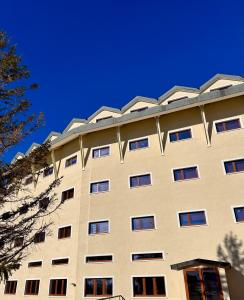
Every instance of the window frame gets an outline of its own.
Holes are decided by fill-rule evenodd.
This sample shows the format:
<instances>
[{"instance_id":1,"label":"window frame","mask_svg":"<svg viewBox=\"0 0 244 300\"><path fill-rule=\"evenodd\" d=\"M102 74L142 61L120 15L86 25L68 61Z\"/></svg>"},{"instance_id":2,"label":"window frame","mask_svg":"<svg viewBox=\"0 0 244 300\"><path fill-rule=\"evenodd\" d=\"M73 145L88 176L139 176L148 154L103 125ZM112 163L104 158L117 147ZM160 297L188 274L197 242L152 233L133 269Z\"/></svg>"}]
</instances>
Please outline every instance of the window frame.
<instances>
[{"instance_id":1,"label":"window frame","mask_svg":"<svg viewBox=\"0 0 244 300\"><path fill-rule=\"evenodd\" d=\"M129 175L128 180L128 185L129 189L134 189L144 187L149 187L153 185L153 183L152 172L144 172L146 173L142 173ZM137 177L142 176L144 175L150 175L150 179L151 183L147 185L142 185L134 186L134 187L130 185L131 181L130 182L131 177Z\"/></svg>"},{"instance_id":2,"label":"window frame","mask_svg":"<svg viewBox=\"0 0 244 300\"><path fill-rule=\"evenodd\" d=\"M244 224L244 220L242 221L237 221L236 219L235 210L233 209L240 208L244 208L244 204L242 205L235 205L231 206L231 208L233 219L235 224Z\"/></svg>"},{"instance_id":3,"label":"window frame","mask_svg":"<svg viewBox=\"0 0 244 300\"><path fill-rule=\"evenodd\" d=\"M227 173L225 167L225 163L227 162L231 162L240 160L244 160L244 157L237 157L239 158L235 158L224 160L222 160L222 167L225 175L229 175L240 174L244 173L244 171L237 172L233 172Z\"/></svg>"},{"instance_id":4,"label":"window frame","mask_svg":"<svg viewBox=\"0 0 244 300\"><path fill-rule=\"evenodd\" d=\"M106 193L111 191L111 184L110 179L101 179L103 180L95 181L90 181L89 184L89 194L92 195L101 194ZM91 192L92 183L93 184L101 183L104 182L108 182L108 189L107 191L103 191Z\"/></svg>"},{"instance_id":5,"label":"window frame","mask_svg":"<svg viewBox=\"0 0 244 300\"><path fill-rule=\"evenodd\" d=\"M231 132L238 130L243 129L243 122L241 116L235 116L237 117L232 117L216 120L213 122L214 127L214 131L216 135L221 134ZM233 129L229 130L225 130L220 132L217 131L216 124L224 122L233 121L231 120L235 120L238 119L240 124L240 128Z\"/></svg>"},{"instance_id":6,"label":"window frame","mask_svg":"<svg viewBox=\"0 0 244 300\"><path fill-rule=\"evenodd\" d=\"M154 251L149 250L147 251L135 251L130 253L130 261L134 263L135 262L141 262L156 261L156 262L159 261L164 261L165 259L165 252L161 250L157 251L153 250ZM160 253L162 254L162 258L152 259L145 259L137 260L133 260L133 255L142 254L153 254L156 253Z\"/></svg>"},{"instance_id":7,"label":"window frame","mask_svg":"<svg viewBox=\"0 0 244 300\"><path fill-rule=\"evenodd\" d=\"M6 283L5 283L3 291L4 296L5 295L16 295L17 291L18 284L19 280L14 278L15 279L9 279L5 282L7 282L11 281L12 283L12 281L16 282L15 291L15 293L5 293L6 285Z\"/></svg>"},{"instance_id":8,"label":"window frame","mask_svg":"<svg viewBox=\"0 0 244 300\"><path fill-rule=\"evenodd\" d=\"M48 295L49 299L51 297L67 297L68 293L68 289L69 283L68 277L50 277L52 278L48 278L48 283L49 281L48 288ZM66 295L50 295L50 286L51 280L66 280L67 284L66 285Z\"/></svg>"},{"instance_id":9,"label":"window frame","mask_svg":"<svg viewBox=\"0 0 244 300\"><path fill-rule=\"evenodd\" d=\"M142 137L133 139L129 139L128 142L128 150L129 152L133 152L138 150L142 150L149 149L151 145L150 142L149 136L146 136ZM138 148L134 149L130 149L130 143L133 142L138 142L136 141L145 140L143 139L147 139L148 143L148 146L146 147Z\"/></svg>"},{"instance_id":10,"label":"window frame","mask_svg":"<svg viewBox=\"0 0 244 300\"><path fill-rule=\"evenodd\" d=\"M67 157L66 158L64 164L64 169L66 169L75 165L78 164L78 155L76 154L72 155L71 155ZM76 163L66 166L68 165L66 165L68 160L72 159L72 158L76 157Z\"/></svg>"},{"instance_id":11,"label":"window frame","mask_svg":"<svg viewBox=\"0 0 244 300\"><path fill-rule=\"evenodd\" d=\"M35 268L42 268L43 266L43 260L41 259L39 260L34 260L28 261L27 266L28 270L30 267L30 269ZM36 262L41 262L41 266L29 266L29 263L35 263Z\"/></svg>"},{"instance_id":12,"label":"window frame","mask_svg":"<svg viewBox=\"0 0 244 300\"><path fill-rule=\"evenodd\" d=\"M175 143L187 141L194 139L195 137L194 138L193 126L187 126L189 127L184 127L176 129L170 130L169 129L167 136L168 134L167 139L170 144L171 143ZM179 132L184 131L186 130L190 130L191 134L191 138L183 139L174 141L170 141L170 134Z\"/></svg>"},{"instance_id":13,"label":"window frame","mask_svg":"<svg viewBox=\"0 0 244 300\"><path fill-rule=\"evenodd\" d=\"M92 159L98 159L107 157L111 156L111 145L109 144L107 145L92 147L91 149L91 153ZM93 152L94 150L98 150L102 148L106 148L108 147L109 149L109 154L104 156L94 157L93 156Z\"/></svg>"},{"instance_id":14,"label":"window frame","mask_svg":"<svg viewBox=\"0 0 244 300\"><path fill-rule=\"evenodd\" d=\"M26 296L38 296L40 291L41 281L41 279L39 278L29 278L25 279L24 291L23 295ZM26 294L25 291L26 287L26 283L27 281L31 281L32 280L38 280L39 281L39 285L38 292L37 294Z\"/></svg>"},{"instance_id":15,"label":"window frame","mask_svg":"<svg viewBox=\"0 0 244 300\"><path fill-rule=\"evenodd\" d=\"M64 257L57 257L51 258L51 266L54 267L65 266L70 264L70 257L66 256ZM53 261L56 260L61 260L62 259L68 259L68 262L67 263L59 264L53 264Z\"/></svg>"},{"instance_id":16,"label":"window frame","mask_svg":"<svg viewBox=\"0 0 244 300\"><path fill-rule=\"evenodd\" d=\"M45 242L46 238L46 233L47 232L44 231L36 233L34 237L34 242L33 240L34 244L40 244ZM44 233L44 239L40 241L38 241L40 240L36 241L36 236L40 235L39 236L41 235L41 237Z\"/></svg>"},{"instance_id":17,"label":"window frame","mask_svg":"<svg viewBox=\"0 0 244 300\"><path fill-rule=\"evenodd\" d=\"M115 283L114 276L106 275L103 275L99 276L84 276L83 279L83 297L86 298L92 298L96 299L100 298L104 298L104 295L96 296L95 295L91 296L85 296L86 279L110 279L111 277L112 281L112 295L110 296L108 294L108 297L112 297L114 296L115 287Z\"/></svg>"},{"instance_id":18,"label":"window frame","mask_svg":"<svg viewBox=\"0 0 244 300\"><path fill-rule=\"evenodd\" d=\"M207 209L203 208L205 209L196 209L180 211L177 211L177 223L179 228L192 228L205 226L209 226L208 216L207 213ZM206 222L206 224L189 225L185 225L181 226L180 221L180 214L185 213L189 213L200 212L203 211L204 211L205 218Z\"/></svg>"},{"instance_id":19,"label":"window frame","mask_svg":"<svg viewBox=\"0 0 244 300\"><path fill-rule=\"evenodd\" d=\"M103 235L110 234L110 219L108 218L109 219L93 220L88 221L87 226L88 224L87 229L87 234L88 238L90 236L98 236ZM90 229L89 224L92 223L98 223L100 222L108 222L108 232L90 233L92 234L89 233L89 227Z\"/></svg>"},{"instance_id":20,"label":"window frame","mask_svg":"<svg viewBox=\"0 0 244 300\"><path fill-rule=\"evenodd\" d=\"M67 201L75 198L75 188L73 185L72 187L66 188L63 190L62 189L61 196L61 201L63 198L63 193L68 191L72 189L74 190L73 195L73 197L71 198L65 199L64 202L66 202Z\"/></svg>"},{"instance_id":21,"label":"window frame","mask_svg":"<svg viewBox=\"0 0 244 300\"><path fill-rule=\"evenodd\" d=\"M140 275L131 275L131 297L132 299L147 298L151 298L153 299L158 298L162 298L167 299L168 297L168 291L167 278L165 274L159 273L161 274L152 274ZM134 291L133 278L135 278L136 277L143 277L141 278L148 277L164 277L165 289L165 295L163 296L158 296L160 295L155 296L149 295L148 296L146 295L134 296Z\"/></svg>"},{"instance_id":22,"label":"window frame","mask_svg":"<svg viewBox=\"0 0 244 300\"><path fill-rule=\"evenodd\" d=\"M201 179L200 170L199 165L197 164L193 164L195 165L191 165L180 167L172 168L171 170L172 178L173 182L177 183L178 182L186 182L194 180L198 180ZM198 177L194 178L186 179L175 180L174 171L186 169L188 168L197 168Z\"/></svg>"},{"instance_id":23,"label":"window frame","mask_svg":"<svg viewBox=\"0 0 244 300\"><path fill-rule=\"evenodd\" d=\"M130 231L133 232L140 232L151 231L159 229L157 228L156 215L157 214L147 214L149 215L144 215L130 216ZM154 228L142 229L137 229L133 230L133 226L131 225L133 225L132 220L136 218L143 218L146 217L144 218L149 217L153 217L154 219Z\"/></svg>"},{"instance_id":24,"label":"window frame","mask_svg":"<svg viewBox=\"0 0 244 300\"><path fill-rule=\"evenodd\" d=\"M103 253L101 254L96 254L88 255L84 255L84 263L87 264L97 264L112 263L114 262L114 254L112 253ZM99 256L112 256L112 260L106 261L97 261L87 262L86 259L88 257L96 257Z\"/></svg>"},{"instance_id":25,"label":"window frame","mask_svg":"<svg viewBox=\"0 0 244 300\"><path fill-rule=\"evenodd\" d=\"M54 174L54 166L52 164L48 166L48 167L43 169L42 172L43 170L43 177L42 175L43 179L48 177ZM45 174L45 170L48 169L52 169L52 173L47 175L44 175Z\"/></svg>"},{"instance_id":26,"label":"window frame","mask_svg":"<svg viewBox=\"0 0 244 300\"><path fill-rule=\"evenodd\" d=\"M66 224L68 225L61 226L57 228L57 240L65 240L69 238L72 238L72 224ZM71 227L71 233L69 237L59 238L59 229L65 228L66 227Z\"/></svg>"}]
</instances>

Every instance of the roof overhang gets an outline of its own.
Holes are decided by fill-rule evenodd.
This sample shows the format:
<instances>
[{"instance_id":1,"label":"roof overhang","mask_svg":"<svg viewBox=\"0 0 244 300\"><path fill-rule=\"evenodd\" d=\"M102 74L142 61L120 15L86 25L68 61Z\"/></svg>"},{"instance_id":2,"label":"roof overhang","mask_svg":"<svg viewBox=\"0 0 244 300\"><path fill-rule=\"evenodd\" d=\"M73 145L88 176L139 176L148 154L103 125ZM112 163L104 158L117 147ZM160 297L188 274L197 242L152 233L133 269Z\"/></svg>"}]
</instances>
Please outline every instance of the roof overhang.
<instances>
[{"instance_id":1,"label":"roof overhang","mask_svg":"<svg viewBox=\"0 0 244 300\"><path fill-rule=\"evenodd\" d=\"M190 260L181 262L180 263L172 264L171 267L172 270L177 270L177 271L193 267L202 266L211 267L215 267L227 269L231 268L231 264L229 262L221 261L210 260L197 258L197 259Z\"/></svg>"}]
</instances>

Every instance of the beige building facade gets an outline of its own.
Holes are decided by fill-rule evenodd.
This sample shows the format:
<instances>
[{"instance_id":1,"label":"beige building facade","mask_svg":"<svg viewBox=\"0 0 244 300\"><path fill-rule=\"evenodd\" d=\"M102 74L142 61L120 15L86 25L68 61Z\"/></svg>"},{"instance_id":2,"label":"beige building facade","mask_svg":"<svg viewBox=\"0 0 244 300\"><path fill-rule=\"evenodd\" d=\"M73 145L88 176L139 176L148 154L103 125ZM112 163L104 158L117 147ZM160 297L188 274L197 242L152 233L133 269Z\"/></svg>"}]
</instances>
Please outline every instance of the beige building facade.
<instances>
[{"instance_id":1,"label":"beige building facade","mask_svg":"<svg viewBox=\"0 0 244 300\"><path fill-rule=\"evenodd\" d=\"M52 141L50 157L50 171L39 178L36 186L28 185L37 195L57 177L64 176L57 190L57 197L66 199L64 205L53 216L52 235L42 236L30 250L30 254L6 284L1 284L0 299L13 300L33 299L44 300L54 298L71 300L107 298L121 294L125 299L147 299L156 298L174 300L239 300L244 299L244 199L244 77L217 74L198 89L176 86L157 99L137 96L121 109L102 107L87 120L74 118L62 133L51 132L47 139ZM33 143L27 154L38 145ZM18 153L14 159L21 158L24 154Z\"/></svg>"}]
</instances>

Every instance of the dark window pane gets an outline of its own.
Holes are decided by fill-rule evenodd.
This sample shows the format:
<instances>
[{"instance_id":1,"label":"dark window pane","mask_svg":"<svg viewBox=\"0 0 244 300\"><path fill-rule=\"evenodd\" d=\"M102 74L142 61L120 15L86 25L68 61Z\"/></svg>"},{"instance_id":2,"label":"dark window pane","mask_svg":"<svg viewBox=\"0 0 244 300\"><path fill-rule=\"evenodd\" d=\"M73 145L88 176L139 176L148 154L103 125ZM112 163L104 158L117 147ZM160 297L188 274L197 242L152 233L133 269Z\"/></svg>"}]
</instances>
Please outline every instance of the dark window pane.
<instances>
[{"instance_id":1,"label":"dark window pane","mask_svg":"<svg viewBox=\"0 0 244 300\"><path fill-rule=\"evenodd\" d=\"M190 271L188 272L187 273L187 278L188 288L190 299L197 300L203 300L203 296L201 284L201 280L198 272Z\"/></svg>"},{"instance_id":2,"label":"dark window pane","mask_svg":"<svg viewBox=\"0 0 244 300\"><path fill-rule=\"evenodd\" d=\"M102 182L91 183L90 188L90 192L93 193L101 192L105 192L109 190L109 181L100 181Z\"/></svg>"},{"instance_id":3,"label":"dark window pane","mask_svg":"<svg viewBox=\"0 0 244 300\"><path fill-rule=\"evenodd\" d=\"M111 116L107 116L109 117L105 117L96 119L96 123L98 123L104 120L110 119L113 117Z\"/></svg>"},{"instance_id":4,"label":"dark window pane","mask_svg":"<svg viewBox=\"0 0 244 300\"><path fill-rule=\"evenodd\" d=\"M148 145L148 138L144 138L146 139L136 140L138 141L133 141L129 142L129 149L132 150L143 148L144 148L148 147L149 143Z\"/></svg>"},{"instance_id":5,"label":"dark window pane","mask_svg":"<svg viewBox=\"0 0 244 300\"><path fill-rule=\"evenodd\" d=\"M189 168L185 168L184 171L184 179L187 179L198 178L198 176L197 167L193 167Z\"/></svg>"},{"instance_id":6,"label":"dark window pane","mask_svg":"<svg viewBox=\"0 0 244 300\"><path fill-rule=\"evenodd\" d=\"M175 181L182 180L183 180L183 172L182 174L181 170L175 170L173 171L174 173L174 179Z\"/></svg>"},{"instance_id":7,"label":"dark window pane","mask_svg":"<svg viewBox=\"0 0 244 300\"><path fill-rule=\"evenodd\" d=\"M109 155L109 147L104 147L100 149L100 156L103 157L101 156L105 156Z\"/></svg>"},{"instance_id":8,"label":"dark window pane","mask_svg":"<svg viewBox=\"0 0 244 300\"><path fill-rule=\"evenodd\" d=\"M50 202L49 198L47 197L44 198L39 201L39 209L46 210Z\"/></svg>"},{"instance_id":9,"label":"dark window pane","mask_svg":"<svg viewBox=\"0 0 244 300\"><path fill-rule=\"evenodd\" d=\"M165 284L165 282L164 277L156 277L156 281L157 295L166 295Z\"/></svg>"},{"instance_id":10,"label":"dark window pane","mask_svg":"<svg viewBox=\"0 0 244 300\"><path fill-rule=\"evenodd\" d=\"M62 201L64 201L68 199L70 199L74 197L74 188L67 190L63 192L62 193Z\"/></svg>"},{"instance_id":11,"label":"dark window pane","mask_svg":"<svg viewBox=\"0 0 244 300\"><path fill-rule=\"evenodd\" d=\"M62 259L56 259L52 260L52 265L57 265L68 264L69 263L69 259L68 258L64 258Z\"/></svg>"},{"instance_id":12,"label":"dark window pane","mask_svg":"<svg viewBox=\"0 0 244 300\"><path fill-rule=\"evenodd\" d=\"M13 280L8 280L7 282L6 280L4 293L7 294L16 294L17 285L17 281Z\"/></svg>"},{"instance_id":13,"label":"dark window pane","mask_svg":"<svg viewBox=\"0 0 244 300\"><path fill-rule=\"evenodd\" d=\"M103 295L103 280L101 279L96 279L96 284L97 282L96 289L96 295L99 295L97 296L102 295Z\"/></svg>"},{"instance_id":14,"label":"dark window pane","mask_svg":"<svg viewBox=\"0 0 244 300\"><path fill-rule=\"evenodd\" d=\"M198 212L194 212L180 213L179 216L180 220L180 224L181 226L196 225L202 225L206 224L206 220L205 213L204 211L196 211Z\"/></svg>"},{"instance_id":15,"label":"dark window pane","mask_svg":"<svg viewBox=\"0 0 244 300\"><path fill-rule=\"evenodd\" d=\"M221 132L231 130L237 129L241 128L240 120L238 119L233 120L227 121L216 123L216 128L217 132Z\"/></svg>"},{"instance_id":16,"label":"dark window pane","mask_svg":"<svg viewBox=\"0 0 244 300\"><path fill-rule=\"evenodd\" d=\"M180 224L181 226L185 226L188 225L189 221L188 220L188 213L180 213L179 216L180 220Z\"/></svg>"},{"instance_id":17,"label":"dark window pane","mask_svg":"<svg viewBox=\"0 0 244 300\"><path fill-rule=\"evenodd\" d=\"M93 279L85 279L85 296L92 295L94 294L93 289L94 288L93 283Z\"/></svg>"},{"instance_id":18,"label":"dark window pane","mask_svg":"<svg viewBox=\"0 0 244 300\"><path fill-rule=\"evenodd\" d=\"M130 177L130 187L135 187L139 186L150 185L151 183L151 178L150 174L145 174L147 175L142 175L134 176Z\"/></svg>"},{"instance_id":19,"label":"dark window pane","mask_svg":"<svg viewBox=\"0 0 244 300\"><path fill-rule=\"evenodd\" d=\"M240 160L236 160L235 163L236 167L236 171L239 172L244 171L244 159Z\"/></svg>"},{"instance_id":20,"label":"dark window pane","mask_svg":"<svg viewBox=\"0 0 244 300\"><path fill-rule=\"evenodd\" d=\"M216 123L216 128L217 132L221 132L225 131L224 123L222 122L220 123Z\"/></svg>"},{"instance_id":21,"label":"dark window pane","mask_svg":"<svg viewBox=\"0 0 244 300\"><path fill-rule=\"evenodd\" d=\"M93 152L93 158L95 158L99 157L100 153L99 149L94 149Z\"/></svg>"},{"instance_id":22,"label":"dark window pane","mask_svg":"<svg viewBox=\"0 0 244 300\"><path fill-rule=\"evenodd\" d=\"M65 165L65 167L68 167L72 165L76 164L77 160L77 156L74 156L66 160Z\"/></svg>"},{"instance_id":23,"label":"dark window pane","mask_svg":"<svg viewBox=\"0 0 244 300\"><path fill-rule=\"evenodd\" d=\"M173 132L175 133L171 133L169 134L170 140L170 142L173 142L178 140L177 135L177 133Z\"/></svg>"},{"instance_id":24,"label":"dark window pane","mask_svg":"<svg viewBox=\"0 0 244 300\"><path fill-rule=\"evenodd\" d=\"M230 173L240 172L244 171L244 159L237 159L239 160L227 161L229 162L224 162L225 170L227 174Z\"/></svg>"},{"instance_id":25,"label":"dark window pane","mask_svg":"<svg viewBox=\"0 0 244 300\"><path fill-rule=\"evenodd\" d=\"M65 227L59 228L58 234L58 238L60 239L70 237L71 235L71 226L69 226Z\"/></svg>"},{"instance_id":26,"label":"dark window pane","mask_svg":"<svg viewBox=\"0 0 244 300\"><path fill-rule=\"evenodd\" d=\"M108 278L110 279L106 279L106 281L107 293L105 294L109 295L112 295L113 294L112 279L113 278Z\"/></svg>"},{"instance_id":27,"label":"dark window pane","mask_svg":"<svg viewBox=\"0 0 244 300\"><path fill-rule=\"evenodd\" d=\"M170 133L170 141L172 142L181 140L188 139L192 137L191 133L191 129L185 129L187 130L183 130L176 132Z\"/></svg>"},{"instance_id":28,"label":"dark window pane","mask_svg":"<svg viewBox=\"0 0 244 300\"><path fill-rule=\"evenodd\" d=\"M134 218L132 220L132 230L139 230L150 229L154 229L155 227L154 221L154 217L150 217L152 216L148 217L144 217Z\"/></svg>"},{"instance_id":29,"label":"dark window pane","mask_svg":"<svg viewBox=\"0 0 244 300\"><path fill-rule=\"evenodd\" d=\"M97 222L89 223L89 234L106 233L108 233L108 229L109 229L108 225L108 221L104 221L100 222Z\"/></svg>"},{"instance_id":30,"label":"dark window pane","mask_svg":"<svg viewBox=\"0 0 244 300\"><path fill-rule=\"evenodd\" d=\"M145 277L146 293L148 295L154 295L153 284L153 278L149 277Z\"/></svg>"},{"instance_id":31,"label":"dark window pane","mask_svg":"<svg viewBox=\"0 0 244 300\"><path fill-rule=\"evenodd\" d=\"M36 234L35 233L34 242L35 243L40 243L45 241L45 232L41 232Z\"/></svg>"},{"instance_id":32,"label":"dark window pane","mask_svg":"<svg viewBox=\"0 0 244 300\"><path fill-rule=\"evenodd\" d=\"M161 253L143 253L141 254L132 254L132 258L133 262L135 260L144 260L157 259L161 259L163 258L163 254Z\"/></svg>"},{"instance_id":33,"label":"dark window pane","mask_svg":"<svg viewBox=\"0 0 244 300\"><path fill-rule=\"evenodd\" d=\"M225 162L224 164L226 173L233 173L234 171L234 166L232 162L230 160L229 162Z\"/></svg>"},{"instance_id":34,"label":"dark window pane","mask_svg":"<svg viewBox=\"0 0 244 300\"><path fill-rule=\"evenodd\" d=\"M134 296L143 295L143 278L141 277L135 277L137 278L133 278L133 286Z\"/></svg>"},{"instance_id":35,"label":"dark window pane","mask_svg":"<svg viewBox=\"0 0 244 300\"><path fill-rule=\"evenodd\" d=\"M49 176L49 175L53 174L53 167L49 167L45 169L44 169L43 173L43 177Z\"/></svg>"},{"instance_id":36,"label":"dark window pane","mask_svg":"<svg viewBox=\"0 0 244 300\"><path fill-rule=\"evenodd\" d=\"M29 262L28 265L29 269L31 267L41 267L42 265L42 261L36 261L32 262Z\"/></svg>"},{"instance_id":37,"label":"dark window pane","mask_svg":"<svg viewBox=\"0 0 244 300\"><path fill-rule=\"evenodd\" d=\"M144 107L136 109L130 111L131 113L136 112L140 112L148 109L148 107Z\"/></svg>"},{"instance_id":38,"label":"dark window pane","mask_svg":"<svg viewBox=\"0 0 244 300\"><path fill-rule=\"evenodd\" d=\"M102 256L88 256L86 257L86 261L87 263L94 262L107 262L112 261L112 255L104 255Z\"/></svg>"},{"instance_id":39,"label":"dark window pane","mask_svg":"<svg viewBox=\"0 0 244 300\"><path fill-rule=\"evenodd\" d=\"M244 207L236 207L238 208L234 208L234 212L236 221L239 222L243 222L244 220Z\"/></svg>"}]
</instances>

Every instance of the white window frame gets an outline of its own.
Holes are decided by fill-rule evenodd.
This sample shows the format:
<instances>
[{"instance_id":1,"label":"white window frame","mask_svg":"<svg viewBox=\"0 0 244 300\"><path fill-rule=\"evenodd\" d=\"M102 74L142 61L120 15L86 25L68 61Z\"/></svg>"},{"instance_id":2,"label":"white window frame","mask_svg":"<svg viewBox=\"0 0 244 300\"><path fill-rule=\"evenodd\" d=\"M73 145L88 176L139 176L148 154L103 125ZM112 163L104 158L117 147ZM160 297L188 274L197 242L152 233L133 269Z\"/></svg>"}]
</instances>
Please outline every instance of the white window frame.
<instances>
[{"instance_id":1,"label":"white window frame","mask_svg":"<svg viewBox=\"0 0 244 300\"><path fill-rule=\"evenodd\" d=\"M104 253L106 254L102 253L102 254L101 253L97 254L93 254L89 255L90 254L84 255L84 262L86 265L89 264L102 264L113 263L114 261L114 253ZM112 260L110 261L98 261L90 262L86 262L86 258L89 257L96 257L98 256L112 256Z\"/></svg>"},{"instance_id":2,"label":"white window frame","mask_svg":"<svg viewBox=\"0 0 244 300\"><path fill-rule=\"evenodd\" d=\"M144 215L140 215L134 216L130 216L130 231L133 232L138 232L153 231L158 229L157 226L156 218L156 214L148 214ZM154 228L152 229L140 229L138 230L139 229L133 230L132 227L132 220L135 218L142 218L144 217L154 217Z\"/></svg>"},{"instance_id":3,"label":"white window frame","mask_svg":"<svg viewBox=\"0 0 244 300\"><path fill-rule=\"evenodd\" d=\"M190 210L178 211L176 212L177 216L177 221L179 229L180 228L192 228L205 226L209 226L209 222L207 213L207 209L203 208L205 209L194 209ZM206 224L194 225L187 225L181 226L180 223L180 214L185 213L190 213L199 212L203 211L204 211L206 222Z\"/></svg>"},{"instance_id":4,"label":"white window frame","mask_svg":"<svg viewBox=\"0 0 244 300\"><path fill-rule=\"evenodd\" d=\"M171 170L171 174L173 182L177 183L180 182L186 182L194 180L198 180L201 179L200 170L199 165L197 164L193 164L195 165L191 165L180 167L172 168ZM174 171L183 169L192 168L195 167L197 168L198 176L197 178L185 179L179 180L175 180L174 175Z\"/></svg>"},{"instance_id":5,"label":"white window frame","mask_svg":"<svg viewBox=\"0 0 244 300\"><path fill-rule=\"evenodd\" d=\"M214 127L214 131L218 136L218 134L222 134L235 131L238 130L243 129L243 122L241 116L234 116L236 117L232 117L216 120L213 122ZM240 123L240 128L228 130L220 132L217 132L216 124L219 123L229 121L235 120L238 119Z\"/></svg>"},{"instance_id":6,"label":"white window frame","mask_svg":"<svg viewBox=\"0 0 244 300\"><path fill-rule=\"evenodd\" d=\"M227 173L225 169L225 165L224 164L225 162L229 162L237 160L244 160L244 157L238 157L240 158L235 158L223 160L220 162L222 162L222 166L224 174L224 175L228 175L229 177L229 175L240 174L244 173L244 171L236 172Z\"/></svg>"},{"instance_id":7,"label":"white window frame","mask_svg":"<svg viewBox=\"0 0 244 300\"><path fill-rule=\"evenodd\" d=\"M66 169L73 166L78 165L78 154L72 154L74 155L69 155L69 156L65 158L64 165L64 169ZM76 157L76 163L68 166L66 166L66 161L74 157L75 157Z\"/></svg>"},{"instance_id":8,"label":"white window frame","mask_svg":"<svg viewBox=\"0 0 244 300\"><path fill-rule=\"evenodd\" d=\"M146 172L142 173L129 175L128 180L128 185L129 189L134 189L144 187L148 187L153 185L153 183L152 172ZM141 185L133 187L130 186L130 178L132 177L141 176L144 175L150 175L151 183L152 184L145 185Z\"/></svg>"},{"instance_id":9,"label":"white window frame","mask_svg":"<svg viewBox=\"0 0 244 300\"><path fill-rule=\"evenodd\" d=\"M89 183L89 193L90 195L94 195L104 193L110 192L111 188L111 184L110 179L100 179L102 180L92 181ZM104 181L108 181L108 189L109 190L105 191L91 192L91 186L92 184L104 182Z\"/></svg>"},{"instance_id":10,"label":"white window frame","mask_svg":"<svg viewBox=\"0 0 244 300\"><path fill-rule=\"evenodd\" d=\"M41 280L41 278L27 278L25 279L24 280L24 287L23 291L24 289L23 293L24 297L39 296L40 292ZM30 280L39 280L39 287L38 294L31 295L27 294L25 294L26 281L27 281Z\"/></svg>"},{"instance_id":11,"label":"white window frame","mask_svg":"<svg viewBox=\"0 0 244 300\"><path fill-rule=\"evenodd\" d=\"M168 132L168 136L167 138L169 143L175 143L187 141L194 139L193 127L191 126L187 126L189 127L184 127L172 130L169 130ZM170 134L180 132L185 130L190 130L191 132L191 138L183 139L182 140L170 141Z\"/></svg>"},{"instance_id":12,"label":"white window frame","mask_svg":"<svg viewBox=\"0 0 244 300\"><path fill-rule=\"evenodd\" d=\"M133 139L129 139L128 142L128 148L129 152L133 152L139 150L144 150L150 148L151 145L150 142L149 136L146 136L142 137ZM131 150L130 147L130 143L132 142L136 142L142 140L143 140L146 139L148 140L148 145L149 146L145 147L134 149Z\"/></svg>"},{"instance_id":13,"label":"white window frame","mask_svg":"<svg viewBox=\"0 0 244 300\"><path fill-rule=\"evenodd\" d=\"M87 234L88 238L90 236L97 236L110 234L110 219L108 218L106 219L92 220L87 222ZM89 224L92 223L106 222L104 221L108 222L108 232L96 233L89 234Z\"/></svg>"},{"instance_id":14,"label":"white window frame","mask_svg":"<svg viewBox=\"0 0 244 300\"><path fill-rule=\"evenodd\" d=\"M57 277L59 276L55 277L48 278L48 298L60 298L67 297L68 295L68 291L69 281L68 277ZM66 291L66 295L64 296L57 296L49 295L50 283L51 280L58 280L61 279L66 279L67 281Z\"/></svg>"},{"instance_id":15,"label":"white window frame","mask_svg":"<svg viewBox=\"0 0 244 300\"><path fill-rule=\"evenodd\" d=\"M157 261L165 261L165 252L161 250L157 251L153 250L154 251L149 250L147 251L136 251L130 252L130 261L134 263L135 262L149 262L154 261L152 262ZM134 260L132 259L132 255L143 254L150 254L153 253L160 253L162 254L162 258L158 259L150 259Z\"/></svg>"},{"instance_id":16,"label":"white window frame","mask_svg":"<svg viewBox=\"0 0 244 300\"><path fill-rule=\"evenodd\" d=\"M156 274L136 275L131 275L131 297L132 299L147 298L155 299L160 298L167 299L168 297L168 290L167 279L165 274L159 273L161 274ZM134 296L133 282L133 278L135 278L136 277L164 277L165 289L165 296Z\"/></svg>"},{"instance_id":17,"label":"white window frame","mask_svg":"<svg viewBox=\"0 0 244 300\"><path fill-rule=\"evenodd\" d=\"M90 276L84 276L82 281L83 285L83 297L87 299L95 299L104 298L104 296L85 296L85 280L88 279L101 279L99 278L104 279L111 278L112 280L112 295L109 297L114 297L112 296L116 295L114 291L115 291L114 276L106 275L96 276L98 275L94 276L92 275Z\"/></svg>"},{"instance_id":18,"label":"white window frame","mask_svg":"<svg viewBox=\"0 0 244 300\"><path fill-rule=\"evenodd\" d=\"M63 225L58 227L57 230L57 240L59 241L62 240L60 241L65 240L71 238L72 238L72 230L73 232L72 228L72 224L66 224L68 225ZM59 229L67 227L68 227L71 226L71 233L70 237L60 239L58 238L59 230Z\"/></svg>"},{"instance_id":19,"label":"white window frame","mask_svg":"<svg viewBox=\"0 0 244 300\"><path fill-rule=\"evenodd\" d=\"M244 208L244 204L242 205L235 205L231 206L231 210L233 219L235 224L244 224L244 221L240 221L242 222L236 220L234 209L237 208Z\"/></svg>"},{"instance_id":20,"label":"white window frame","mask_svg":"<svg viewBox=\"0 0 244 300\"><path fill-rule=\"evenodd\" d=\"M91 149L91 153L92 159L96 159L103 158L111 156L111 145L109 144L110 145L105 145L96 147L92 147ZM109 149L109 154L104 156L93 157L93 150L98 150L104 148L105 148L108 147Z\"/></svg>"}]
</instances>

